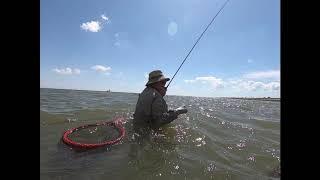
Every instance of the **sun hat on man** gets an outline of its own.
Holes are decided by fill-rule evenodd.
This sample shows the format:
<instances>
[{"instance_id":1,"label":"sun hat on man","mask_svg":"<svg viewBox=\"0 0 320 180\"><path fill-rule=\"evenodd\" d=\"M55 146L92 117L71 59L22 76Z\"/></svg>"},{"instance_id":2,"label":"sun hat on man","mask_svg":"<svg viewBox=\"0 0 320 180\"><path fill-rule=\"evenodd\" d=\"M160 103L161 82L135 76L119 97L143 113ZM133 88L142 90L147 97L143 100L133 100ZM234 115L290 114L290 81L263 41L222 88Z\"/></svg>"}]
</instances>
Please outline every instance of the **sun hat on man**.
<instances>
[{"instance_id":1,"label":"sun hat on man","mask_svg":"<svg viewBox=\"0 0 320 180\"><path fill-rule=\"evenodd\" d=\"M161 70L155 70L149 73L148 83L147 81L146 86L157 82L164 81L169 81L170 79L171 78L166 78L163 74Z\"/></svg>"}]
</instances>

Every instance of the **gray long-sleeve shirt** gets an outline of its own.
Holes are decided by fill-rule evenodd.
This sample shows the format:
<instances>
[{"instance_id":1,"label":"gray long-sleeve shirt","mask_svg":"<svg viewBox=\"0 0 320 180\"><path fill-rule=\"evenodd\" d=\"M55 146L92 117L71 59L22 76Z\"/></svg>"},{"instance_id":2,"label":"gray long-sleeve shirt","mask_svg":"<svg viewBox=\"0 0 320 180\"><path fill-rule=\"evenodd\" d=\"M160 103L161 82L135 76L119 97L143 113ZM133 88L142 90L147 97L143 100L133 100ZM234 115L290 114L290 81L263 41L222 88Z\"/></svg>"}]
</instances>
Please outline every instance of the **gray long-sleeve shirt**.
<instances>
[{"instance_id":1,"label":"gray long-sleeve shirt","mask_svg":"<svg viewBox=\"0 0 320 180\"><path fill-rule=\"evenodd\" d=\"M135 126L149 126L152 128L158 128L163 125L171 122L177 118L177 115L172 111L168 111L168 107L165 101L159 92L154 89L155 88L150 87L146 87L143 91L139 96L136 106L133 122Z\"/></svg>"}]
</instances>

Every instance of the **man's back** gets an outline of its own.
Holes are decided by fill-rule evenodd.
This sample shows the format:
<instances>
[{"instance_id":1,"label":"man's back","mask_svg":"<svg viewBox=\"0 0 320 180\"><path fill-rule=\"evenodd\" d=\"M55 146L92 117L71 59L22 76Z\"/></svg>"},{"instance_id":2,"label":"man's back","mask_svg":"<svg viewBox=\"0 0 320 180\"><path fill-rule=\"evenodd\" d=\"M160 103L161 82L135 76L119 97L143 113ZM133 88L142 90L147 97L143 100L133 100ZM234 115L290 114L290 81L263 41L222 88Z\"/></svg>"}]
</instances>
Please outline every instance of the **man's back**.
<instances>
[{"instance_id":1,"label":"man's back","mask_svg":"<svg viewBox=\"0 0 320 180\"><path fill-rule=\"evenodd\" d=\"M136 106L135 112L134 115L134 124L137 125L143 126L152 125L154 117L152 117L156 114L165 113L168 111L167 105L165 101L161 95L154 89L150 87L146 87L143 91L139 96ZM153 105L154 102L157 102L157 105Z\"/></svg>"}]
</instances>

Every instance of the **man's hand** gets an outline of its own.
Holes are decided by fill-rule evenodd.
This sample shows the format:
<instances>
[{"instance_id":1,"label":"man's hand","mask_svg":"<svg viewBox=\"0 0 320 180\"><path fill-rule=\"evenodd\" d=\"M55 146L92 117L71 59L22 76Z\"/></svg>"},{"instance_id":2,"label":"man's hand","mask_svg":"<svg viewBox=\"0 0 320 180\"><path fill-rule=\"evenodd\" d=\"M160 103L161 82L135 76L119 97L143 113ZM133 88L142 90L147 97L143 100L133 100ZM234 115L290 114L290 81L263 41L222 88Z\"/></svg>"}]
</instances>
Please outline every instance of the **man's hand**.
<instances>
[{"instance_id":1,"label":"man's hand","mask_svg":"<svg viewBox=\"0 0 320 180\"><path fill-rule=\"evenodd\" d=\"M178 115L187 113L188 111L185 106L181 106L183 107L180 107L174 110Z\"/></svg>"}]
</instances>

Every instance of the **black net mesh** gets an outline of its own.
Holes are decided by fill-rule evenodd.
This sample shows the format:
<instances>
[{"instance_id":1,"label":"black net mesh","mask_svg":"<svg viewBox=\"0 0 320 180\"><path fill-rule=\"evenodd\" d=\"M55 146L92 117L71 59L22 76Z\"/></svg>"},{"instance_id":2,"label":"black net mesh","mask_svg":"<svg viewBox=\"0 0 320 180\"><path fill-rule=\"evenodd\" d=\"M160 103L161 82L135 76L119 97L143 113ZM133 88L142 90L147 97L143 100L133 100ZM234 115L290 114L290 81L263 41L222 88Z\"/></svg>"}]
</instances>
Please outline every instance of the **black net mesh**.
<instances>
[{"instance_id":1,"label":"black net mesh","mask_svg":"<svg viewBox=\"0 0 320 180\"><path fill-rule=\"evenodd\" d=\"M72 133L68 136L70 140L80 143L92 144L101 143L109 141L114 140L118 137L119 137L120 133L118 131L116 127L109 125L101 125L97 126L92 126L84 128L79 128Z\"/></svg>"}]
</instances>

